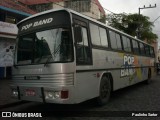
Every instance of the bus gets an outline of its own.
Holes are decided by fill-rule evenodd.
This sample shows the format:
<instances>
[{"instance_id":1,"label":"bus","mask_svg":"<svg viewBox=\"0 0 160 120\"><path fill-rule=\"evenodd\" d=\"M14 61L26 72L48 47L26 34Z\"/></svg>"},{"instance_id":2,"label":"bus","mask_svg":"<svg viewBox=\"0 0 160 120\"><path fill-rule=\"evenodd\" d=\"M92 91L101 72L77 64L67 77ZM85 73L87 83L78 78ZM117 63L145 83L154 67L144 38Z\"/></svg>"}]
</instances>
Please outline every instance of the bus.
<instances>
[{"instance_id":1,"label":"bus","mask_svg":"<svg viewBox=\"0 0 160 120\"><path fill-rule=\"evenodd\" d=\"M46 103L69 104L77 104L90 99L95 99L98 105L105 105L109 100L111 92L140 82L145 81L149 83L155 74L154 60L155 60L154 48L150 45L129 35L79 13L69 9L58 9L56 10L51 10L33 15L21 21L17 25L19 30L17 38L15 54L15 60L12 72L12 80L11 84L12 96L17 99L21 100L34 101Z\"/></svg>"}]
</instances>

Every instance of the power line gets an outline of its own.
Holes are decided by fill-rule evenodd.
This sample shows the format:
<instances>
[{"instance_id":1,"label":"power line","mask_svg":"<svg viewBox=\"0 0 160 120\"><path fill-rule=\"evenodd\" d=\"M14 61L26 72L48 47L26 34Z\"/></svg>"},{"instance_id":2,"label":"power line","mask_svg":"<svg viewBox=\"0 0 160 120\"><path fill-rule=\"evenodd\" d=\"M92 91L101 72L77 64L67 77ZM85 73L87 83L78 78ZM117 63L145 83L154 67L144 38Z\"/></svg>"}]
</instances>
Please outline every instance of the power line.
<instances>
[{"instance_id":1,"label":"power line","mask_svg":"<svg viewBox=\"0 0 160 120\"><path fill-rule=\"evenodd\" d=\"M153 22L153 23L159 19L160 17L159 15Z\"/></svg>"},{"instance_id":2,"label":"power line","mask_svg":"<svg viewBox=\"0 0 160 120\"><path fill-rule=\"evenodd\" d=\"M118 14L111 11L103 7L103 9L107 10L108 11L113 14L118 15Z\"/></svg>"},{"instance_id":3,"label":"power line","mask_svg":"<svg viewBox=\"0 0 160 120\"><path fill-rule=\"evenodd\" d=\"M102 7L103 9L113 14L117 15L117 13L115 13L108 9L103 7L102 5ZM92 3L98 6L97 3L96 3L92 1L91 0Z\"/></svg>"}]
</instances>

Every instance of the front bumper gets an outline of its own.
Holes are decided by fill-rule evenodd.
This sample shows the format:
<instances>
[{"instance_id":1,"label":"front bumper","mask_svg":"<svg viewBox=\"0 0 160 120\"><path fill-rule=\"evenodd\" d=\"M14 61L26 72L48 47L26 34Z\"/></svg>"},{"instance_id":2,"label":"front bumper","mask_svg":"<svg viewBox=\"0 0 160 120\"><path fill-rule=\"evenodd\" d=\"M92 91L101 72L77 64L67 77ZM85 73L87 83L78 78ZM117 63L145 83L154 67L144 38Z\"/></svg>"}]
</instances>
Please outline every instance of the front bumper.
<instances>
[{"instance_id":1,"label":"front bumper","mask_svg":"<svg viewBox=\"0 0 160 120\"><path fill-rule=\"evenodd\" d=\"M48 103L52 103L65 104L73 104L77 103L75 98L75 91L73 86L65 87L39 87L23 86L11 86L12 93L12 97L16 99L23 100L32 101Z\"/></svg>"}]
</instances>

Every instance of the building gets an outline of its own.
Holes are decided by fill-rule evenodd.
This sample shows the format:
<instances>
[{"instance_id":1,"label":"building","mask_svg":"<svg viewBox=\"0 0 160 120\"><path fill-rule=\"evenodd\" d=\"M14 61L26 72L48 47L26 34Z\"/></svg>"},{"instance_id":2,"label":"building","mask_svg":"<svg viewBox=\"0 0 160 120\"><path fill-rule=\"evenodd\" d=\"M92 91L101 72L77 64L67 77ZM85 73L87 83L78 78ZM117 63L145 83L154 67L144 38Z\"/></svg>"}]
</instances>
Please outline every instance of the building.
<instances>
[{"instance_id":1,"label":"building","mask_svg":"<svg viewBox=\"0 0 160 120\"><path fill-rule=\"evenodd\" d=\"M69 8L71 9L79 12L95 19L99 20L105 16L105 12L103 8L99 2L98 0L17 0L23 4L27 5L27 6L33 10L40 12L51 9L65 8Z\"/></svg>"},{"instance_id":2,"label":"building","mask_svg":"<svg viewBox=\"0 0 160 120\"><path fill-rule=\"evenodd\" d=\"M1 0L0 3L0 78L10 78L11 76L11 67L13 66L14 52L16 40L18 29L16 25L16 23L25 18L35 13L37 13L36 12L30 9L25 6L22 5L15 0Z\"/></svg>"}]
</instances>

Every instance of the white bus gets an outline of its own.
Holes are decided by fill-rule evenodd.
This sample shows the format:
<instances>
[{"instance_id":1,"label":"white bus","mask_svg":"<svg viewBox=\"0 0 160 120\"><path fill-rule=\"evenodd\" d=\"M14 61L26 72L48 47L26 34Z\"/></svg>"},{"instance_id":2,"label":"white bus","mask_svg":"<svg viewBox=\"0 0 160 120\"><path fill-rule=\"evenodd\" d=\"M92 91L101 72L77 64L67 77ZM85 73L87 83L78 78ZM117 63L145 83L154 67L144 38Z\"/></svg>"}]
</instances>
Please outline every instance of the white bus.
<instances>
[{"instance_id":1,"label":"white bus","mask_svg":"<svg viewBox=\"0 0 160 120\"><path fill-rule=\"evenodd\" d=\"M94 98L100 106L101 105L106 104L109 99L111 92L143 81L149 82L155 71L154 64L154 51L153 47L131 36L97 21L74 11L67 9L61 9L59 10L51 10L36 14L25 19L18 23L18 28L19 28L16 47L15 58L15 64L13 68L12 83L11 82L12 96L15 98L22 100L35 101L47 103L70 104L75 104Z\"/></svg>"}]
</instances>

